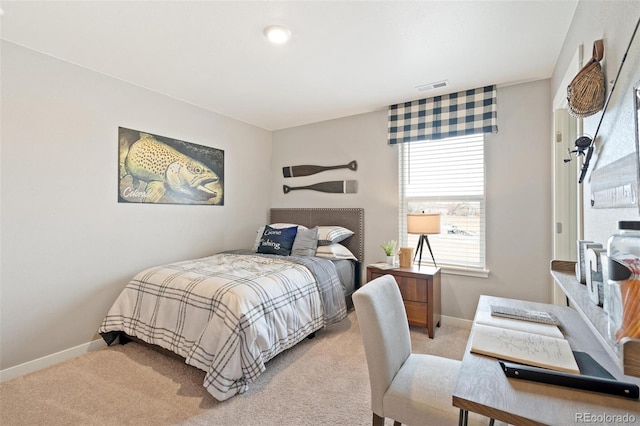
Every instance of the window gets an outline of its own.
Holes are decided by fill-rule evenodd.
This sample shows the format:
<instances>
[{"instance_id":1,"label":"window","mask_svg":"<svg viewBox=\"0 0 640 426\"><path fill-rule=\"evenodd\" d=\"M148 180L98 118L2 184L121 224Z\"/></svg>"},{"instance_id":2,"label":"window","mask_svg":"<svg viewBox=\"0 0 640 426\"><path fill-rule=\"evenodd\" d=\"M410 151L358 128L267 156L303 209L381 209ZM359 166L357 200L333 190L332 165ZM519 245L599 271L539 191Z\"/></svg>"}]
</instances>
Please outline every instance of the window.
<instances>
[{"instance_id":1,"label":"window","mask_svg":"<svg viewBox=\"0 0 640 426\"><path fill-rule=\"evenodd\" d=\"M406 233L406 213L441 213L441 233L428 236L436 263L445 271L454 273L457 271L486 276L485 265L485 193L484 162L484 134L434 140L417 141L399 144L400 198L400 239L403 246L416 247L419 236ZM431 265L432 260L425 246L422 257L422 264Z\"/></svg>"}]
</instances>

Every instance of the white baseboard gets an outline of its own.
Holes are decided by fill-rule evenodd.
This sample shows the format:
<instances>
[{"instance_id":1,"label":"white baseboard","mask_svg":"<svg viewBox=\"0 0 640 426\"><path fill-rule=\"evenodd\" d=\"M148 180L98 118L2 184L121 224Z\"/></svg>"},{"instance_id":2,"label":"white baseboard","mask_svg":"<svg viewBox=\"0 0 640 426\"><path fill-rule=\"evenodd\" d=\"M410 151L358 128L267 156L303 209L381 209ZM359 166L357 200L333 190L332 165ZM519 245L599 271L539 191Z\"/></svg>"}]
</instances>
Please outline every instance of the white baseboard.
<instances>
[{"instance_id":1,"label":"white baseboard","mask_svg":"<svg viewBox=\"0 0 640 426\"><path fill-rule=\"evenodd\" d=\"M445 324L454 326L467 329L471 329L473 322L474 321L459 318L455 317L452 317L441 315L441 325Z\"/></svg>"},{"instance_id":2,"label":"white baseboard","mask_svg":"<svg viewBox=\"0 0 640 426\"><path fill-rule=\"evenodd\" d=\"M93 341L65 350L31 361L12 367L0 371L0 383L35 371L39 370L104 347L106 344L101 338ZM454 317L441 316L441 325L445 324L463 328L470 329L473 321Z\"/></svg>"},{"instance_id":3,"label":"white baseboard","mask_svg":"<svg viewBox=\"0 0 640 426\"><path fill-rule=\"evenodd\" d=\"M96 350L106 346L106 344L103 339L99 339L65 350L12 367L0 371L0 383L29 373L30 373L59 363Z\"/></svg>"}]
</instances>

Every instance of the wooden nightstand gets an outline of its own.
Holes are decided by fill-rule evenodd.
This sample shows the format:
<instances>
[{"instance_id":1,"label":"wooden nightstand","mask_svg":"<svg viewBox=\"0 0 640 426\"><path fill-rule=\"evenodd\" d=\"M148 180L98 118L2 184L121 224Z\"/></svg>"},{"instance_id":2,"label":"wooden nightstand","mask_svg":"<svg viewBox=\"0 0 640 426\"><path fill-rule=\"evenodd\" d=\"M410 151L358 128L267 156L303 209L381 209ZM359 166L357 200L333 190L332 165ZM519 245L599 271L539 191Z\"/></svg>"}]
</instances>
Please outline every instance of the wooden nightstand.
<instances>
[{"instance_id":1,"label":"wooden nightstand","mask_svg":"<svg viewBox=\"0 0 640 426\"><path fill-rule=\"evenodd\" d=\"M418 267L385 269L381 269L371 266L367 266L367 282L384 275L388 274L393 276L398 284L401 292L407 315L409 324L415 326L426 327L430 338L434 338L434 331L435 327L440 325L441 308L440 283L440 268L428 267L422 266L418 271Z\"/></svg>"}]
</instances>

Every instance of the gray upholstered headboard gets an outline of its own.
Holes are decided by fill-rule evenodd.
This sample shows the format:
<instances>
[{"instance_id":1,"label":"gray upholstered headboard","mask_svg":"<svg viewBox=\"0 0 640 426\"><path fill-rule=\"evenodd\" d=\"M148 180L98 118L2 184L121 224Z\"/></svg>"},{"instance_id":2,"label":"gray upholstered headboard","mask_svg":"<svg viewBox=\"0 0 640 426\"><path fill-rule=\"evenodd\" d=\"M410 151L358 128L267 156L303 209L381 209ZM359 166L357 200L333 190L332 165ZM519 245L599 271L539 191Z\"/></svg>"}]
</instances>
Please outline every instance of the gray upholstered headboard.
<instances>
[{"instance_id":1,"label":"gray upholstered headboard","mask_svg":"<svg viewBox=\"0 0 640 426\"><path fill-rule=\"evenodd\" d=\"M357 257L360 262L364 262L364 209L360 208L274 208L270 210L270 223L293 223L305 226L310 228L317 225L331 225L342 226L353 231L354 235L340 243L345 246Z\"/></svg>"}]
</instances>

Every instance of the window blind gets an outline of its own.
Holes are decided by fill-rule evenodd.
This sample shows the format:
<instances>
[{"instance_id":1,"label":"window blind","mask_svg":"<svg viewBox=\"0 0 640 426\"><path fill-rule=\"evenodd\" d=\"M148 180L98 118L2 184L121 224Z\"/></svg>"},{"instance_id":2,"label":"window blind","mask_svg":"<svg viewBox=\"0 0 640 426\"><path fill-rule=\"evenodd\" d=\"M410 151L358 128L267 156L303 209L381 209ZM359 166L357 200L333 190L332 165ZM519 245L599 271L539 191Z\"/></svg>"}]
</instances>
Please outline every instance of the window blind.
<instances>
[{"instance_id":1,"label":"window blind","mask_svg":"<svg viewBox=\"0 0 640 426\"><path fill-rule=\"evenodd\" d=\"M400 215L400 238L402 246L416 247L419 236L407 234L406 221L407 212L441 213L441 234L428 235L437 266L479 270L485 270L485 196L484 135L480 134L470 136L404 143L399 145ZM431 257L422 255L423 264L432 264Z\"/></svg>"}]
</instances>

